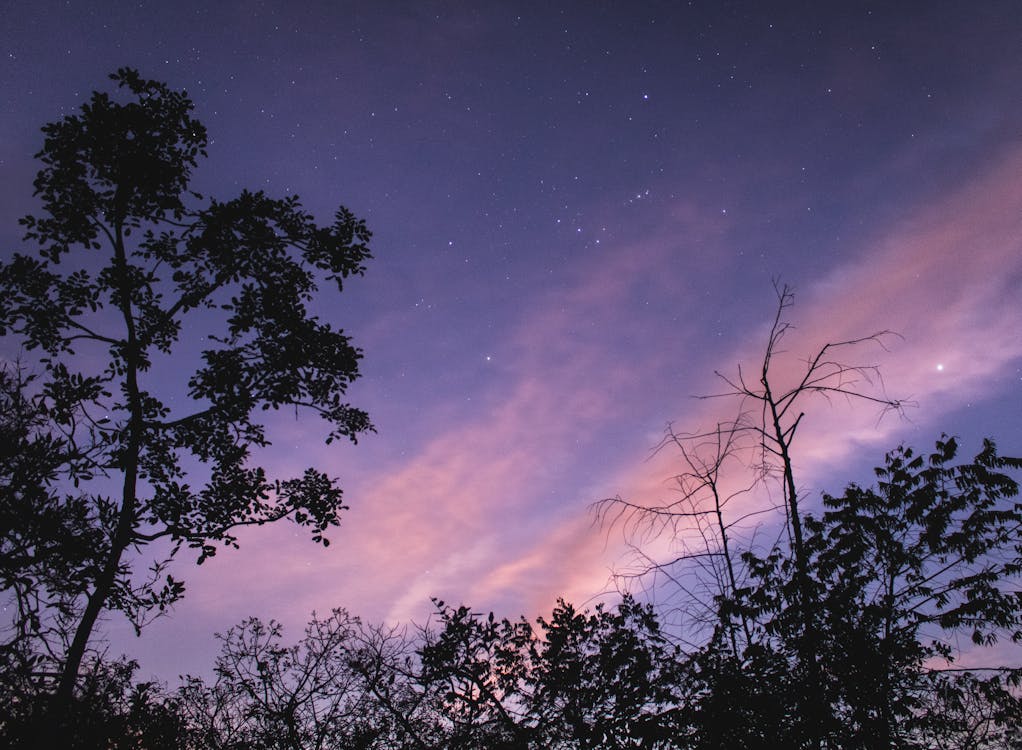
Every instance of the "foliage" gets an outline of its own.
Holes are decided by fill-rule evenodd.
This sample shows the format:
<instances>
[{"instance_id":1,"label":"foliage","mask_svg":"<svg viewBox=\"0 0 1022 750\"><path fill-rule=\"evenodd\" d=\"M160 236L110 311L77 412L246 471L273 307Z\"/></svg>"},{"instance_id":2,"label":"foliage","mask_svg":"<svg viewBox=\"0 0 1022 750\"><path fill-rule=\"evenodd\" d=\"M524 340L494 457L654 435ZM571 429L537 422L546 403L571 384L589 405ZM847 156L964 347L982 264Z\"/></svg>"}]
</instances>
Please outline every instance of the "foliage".
<instances>
[{"instance_id":1,"label":"foliage","mask_svg":"<svg viewBox=\"0 0 1022 750\"><path fill-rule=\"evenodd\" d=\"M362 748L368 750L645 748L649 750L811 746L820 739L827 748L961 748L999 750L1017 746L1022 718L1019 666L980 661L1002 639L1022 641L1022 598L1018 587L1022 550L1022 504L1011 472L1022 468L1022 459L1001 456L989 440L973 460L959 461L957 440L943 437L928 456L901 447L889 453L873 488L849 485L840 496L826 496L823 515L803 517L819 664L823 721L810 725L803 711L806 675L801 642L804 617L791 609L794 558L788 547L779 543L765 555L743 552L748 581L719 604L720 619L710 640L696 647L680 647L664 632L653 608L626 597L616 606L580 611L561 600L548 618L508 620L437 602L437 620L411 637L405 631L367 625L343 610L312 620L297 643L285 645L281 625L252 618L224 633L212 683L193 676L173 695L152 686L130 687L125 666L99 690L83 690L81 702L97 719L83 725L98 736L117 728L148 738L137 747L162 747L163 731L176 732L177 746L201 750ZM750 638L736 654L729 631L736 616L749 624ZM959 634L973 642L969 665L957 665Z\"/></svg>"},{"instance_id":2,"label":"foliage","mask_svg":"<svg viewBox=\"0 0 1022 750\"><path fill-rule=\"evenodd\" d=\"M424 631L421 653L422 666L419 680L446 729L447 741L453 749L487 746L498 748L525 746L533 730L527 723L527 687L525 681L532 672L533 653L531 648L534 637L532 627L525 621L497 620L492 613L484 618L464 606L452 608L436 600L441 627L439 632Z\"/></svg>"},{"instance_id":3,"label":"foliage","mask_svg":"<svg viewBox=\"0 0 1022 750\"><path fill-rule=\"evenodd\" d=\"M66 623L75 617L78 595L98 566L107 541L96 524L89 498L75 492L60 496L47 489L59 477L63 467L83 461L64 437L48 432L48 417L39 400L26 395L34 379L17 366L0 370L0 554L0 589L8 595L10 620L0 649L12 659L34 661L24 650L41 635L43 642L57 641L66 630Z\"/></svg>"},{"instance_id":4,"label":"foliage","mask_svg":"<svg viewBox=\"0 0 1022 750\"><path fill-rule=\"evenodd\" d=\"M183 595L183 583L166 572L166 560L156 560L146 577L137 567L155 541L172 557L184 547L194 550L200 563L216 553L218 545L238 546L238 528L291 518L323 545L345 506L336 480L312 468L294 478L272 479L253 460L253 452L271 443L259 414L285 407L317 414L327 424L327 442L343 437L354 441L371 426L366 413L344 402L345 390L358 375L359 352L344 333L309 312L321 284L341 291L345 278L363 274L370 232L343 206L330 226L319 226L295 198L277 199L247 191L227 201L206 200L188 187L199 158L206 155L206 129L193 116L189 97L123 68L112 76L118 94L94 93L81 111L46 126L35 189L42 213L21 220L36 254L16 254L0 267L0 335L17 335L41 372L29 377L10 371L4 375L4 400L19 407L4 421L4 552L14 553L3 573L4 594L19 602L13 632L52 636L39 622L41 610L53 605L65 629L46 642L61 670L57 704L70 705L75 681L100 612L121 611L140 627ZM197 346L196 368L188 375L191 356L180 356Z\"/></svg>"},{"instance_id":5,"label":"foliage","mask_svg":"<svg viewBox=\"0 0 1022 750\"><path fill-rule=\"evenodd\" d=\"M1022 567L1022 503L1018 503L1018 483L1003 471L1022 468L1022 459L1000 456L989 439L973 461L956 464L958 441L944 436L928 457L902 447L888 455L885 466L876 470L879 482L875 490L851 486L839 497L824 497L826 511L820 519L806 519L822 633L821 661L830 680L829 695L844 731L866 744L906 743L913 734L938 734L944 730L945 714L916 711L922 682L925 692L983 692L993 704L1014 702L1006 688L1019 685L1022 669L1002 667L989 678L970 676L966 683L940 678L940 664L952 665L959 655L959 642L972 642L976 654L1006 637L1012 644L1022 641L1022 594L1017 585Z\"/></svg>"},{"instance_id":6,"label":"foliage","mask_svg":"<svg viewBox=\"0 0 1022 750\"><path fill-rule=\"evenodd\" d=\"M157 683L133 681L139 664L126 660L109 661L97 658L88 660L83 664L74 699L58 733L53 732L52 719L45 702L39 700L35 690L13 690L8 678L25 678L26 672L20 669L4 673L4 694L7 699L0 711L0 742L3 746L32 748L48 746L79 750L102 748L113 750L174 750L188 746L193 732L176 699Z\"/></svg>"},{"instance_id":7,"label":"foliage","mask_svg":"<svg viewBox=\"0 0 1022 750\"><path fill-rule=\"evenodd\" d=\"M699 647L682 648L664 633L653 609L626 597L615 607L581 612L561 600L548 619L512 621L437 602L437 623L410 639L397 631L367 627L341 610L325 621L313 620L299 644L281 647L279 626L251 620L227 634L212 688L193 678L182 694L206 747L524 748L685 748L807 747L819 741L827 748L1005 748L1015 746L1022 721L1019 666L976 662L1002 636L1015 643L1022 639L1022 596L1018 587L1022 550L1022 512L1017 483L1007 472L1022 469L1022 459L1001 456L988 440L973 461L957 462L957 441L944 437L928 457L902 447L889 454L873 489L850 485L840 497L827 496L823 515L803 517L818 667L813 677L824 713L811 723L803 711L807 674L802 646L804 616L791 608L794 559L789 547L779 544L762 556L747 550L743 555L749 581L718 604L721 615L713 636ZM749 624L750 638L736 654L729 631L736 613ZM957 666L959 634L973 641L972 666Z\"/></svg>"},{"instance_id":8,"label":"foliage","mask_svg":"<svg viewBox=\"0 0 1022 750\"><path fill-rule=\"evenodd\" d=\"M179 693L182 706L195 728L196 741L201 747L234 748L361 748L394 736L390 720L358 665L368 663L367 652L379 658L382 652L372 650L387 643L382 631L373 631L342 610L335 610L329 618L311 620L301 641L289 647L281 644L281 624L251 618L218 637L223 645L215 667L216 680L209 686L199 678L189 677Z\"/></svg>"},{"instance_id":9,"label":"foliage","mask_svg":"<svg viewBox=\"0 0 1022 750\"><path fill-rule=\"evenodd\" d=\"M533 712L539 717L543 740L540 745L581 748L671 747L678 727L675 706L682 675L678 649L667 641L651 608L641 605L627 597L612 611L598 605L594 613L579 612L563 601L555 608L550 621L539 619L543 632L540 648L540 662L534 674Z\"/></svg>"},{"instance_id":10,"label":"foliage","mask_svg":"<svg viewBox=\"0 0 1022 750\"><path fill-rule=\"evenodd\" d=\"M827 747L939 747L981 717L989 739L1017 724L1022 708L1017 689L1022 675L1019 665L974 663L970 668L957 668L963 637L974 645L968 655L974 661L1003 637L1016 644L1022 639L1022 595L1018 587L1022 563L1022 504L1018 500L1018 483L1005 471L1022 469L1022 459L1000 456L990 440L972 461L957 463L958 441L944 436L928 457L903 447L889 453L874 488L849 487L839 497L825 496L822 517L804 517L814 630L823 716L809 725L802 710L807 670L802 661L803 614L793 610L794 560L788 548L776 545L767 555L744 553L750 583L737 591L726 608L741 611L755 626L756 637L737 660L715 641L698 653L701 715L713 720L699 732L707 734L703 747L720 746L720 732L743 727L739 744L761 741L762 728L770 725L787 746L802 747L822 736ZM971 717L961 708L968 705L977 713Z\"/></svg>"}]
</instances>

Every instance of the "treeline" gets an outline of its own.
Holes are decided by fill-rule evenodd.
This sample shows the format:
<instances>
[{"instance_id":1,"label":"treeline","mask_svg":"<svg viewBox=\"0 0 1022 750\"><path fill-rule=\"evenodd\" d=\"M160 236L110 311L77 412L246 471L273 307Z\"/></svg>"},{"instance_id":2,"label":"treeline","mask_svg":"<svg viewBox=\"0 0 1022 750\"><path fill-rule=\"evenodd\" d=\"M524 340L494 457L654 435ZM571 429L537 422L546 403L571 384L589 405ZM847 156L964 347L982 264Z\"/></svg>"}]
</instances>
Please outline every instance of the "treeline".
<instances>
[{"instance_id":1,"label":"treeline","mask_svg":"<svg viewBox=\"0 0 1022 750\"><path fill-rule=\"evenodd\" d=\"M972 461L958 461L956 441L944 438L928 456L901 449L889 454L872 489L853 485L827 502L820 517L805 515L815 666L806 668L804 615L793 606L795 562L788 545L777 545L764 555L741 553L749 577L733 596L717 595L706 641L694 647L662 625L653 609L626 596L618 605L581 612L563 601L538 623L495 618L438 602L433 626L414 630L368 625L341 609L309 623L302 638L288 643L278 624L251 619L220 635L221 651L210 679L188 678L177 688L132 682L133 665L96 659L82 672L63 740L65 747L234 749L389 748L678 748L1013 748L1022 740L1019 666L982 661L1000 637L1016 643L1022 636L1018 484L1005 471L1022 467L1022 461L1001 456L989 441ZM7 747L26 746L46 728L49 682L46 655L18 648L5 650L0 738ZM954 662L964 640L970 642L967 665Z\"/></svg>"}]
</instances>

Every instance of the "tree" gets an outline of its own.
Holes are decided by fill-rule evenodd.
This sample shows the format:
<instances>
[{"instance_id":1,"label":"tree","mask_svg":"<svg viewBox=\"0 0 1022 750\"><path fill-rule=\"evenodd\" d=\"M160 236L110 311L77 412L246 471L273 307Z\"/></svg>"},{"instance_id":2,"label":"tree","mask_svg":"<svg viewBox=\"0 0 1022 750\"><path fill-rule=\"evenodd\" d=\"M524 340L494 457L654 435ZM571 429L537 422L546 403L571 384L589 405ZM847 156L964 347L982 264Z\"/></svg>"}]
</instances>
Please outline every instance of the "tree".
<instances>
[{"instance_id":1,"label":"tree","mask_svg":"<svg viewBox=\"0 0 1022 750\"><path fill-rule=\"evenodd\" d=\"M534 670L531 648L534 639L533 628L525 621L498 620L493 614L482 616L465 606L451 607L436 599L440 629L425 628L421 634L419 684L446 733L445 746L464 750L480 747L504 748L529 747L533 732L527 717L530 694L526 682Z\"/></svg>"},{"instance_id":2,"label":"tree","mask_svg":"<svg viewBox=\"0 0 1022 750\"><path fill-rule=\"evenodd\" d=\"M467 607L451 607L437 601L440 628L424 630L421 635L419 684L447 733L443 747L472 749L479 748L674 748L679 724L676 708L683 682L678 650L664 638L652 609L626 597L614 608L599 605L592 611L581 611L560 600L549 619L539 618L536 629L522 617L515 621L474 613Z\"/></svg>"},{"instance_id":3,"label":"tree","mask_svg":"<svg viewBox=\"0 0 1022 750\"><path fill-rule=\"evenodd\" d=\"M222 648L215 665L215 679L211 684L198 677L188 677L177 695L196 750L219 750L249 748L312 750L340 747L367 750L428 750L453 747L454 738L436 691L424 681L416 643L403 628L369 625L337 608L328 618L313 617L299 641L286 645L281 624L250 618L218 637Z\"/></svg>"},{"instance_id":4,"label":"tree","mask_svg":"<svg viewBox=\"0 0 1022 750\"><path fill-rule=\"evenodd\" d=\"M783 387L772 369L790 325L782 318L793 299L788 287L778 287L778 307L755 378L725 377L726 396L738 399L737 415L700 434L679 434L669 427L663 446L679 450L678 499L649 507L614 498L597 505L605 523L620 523L640 541L666 534L681 538L682 554L668 562L650 561L646 570L686 593L682 606L703 632L685 627L678 636L695 646L686 652L687 690L680 703L691 748L777 746L815 748L999 747L1010 744L1022 710L1018 689L1022 676L1018 662L957 666L963 640L971 643L970 660L982 659L983 648L1003 639L1022 643L1022 506L1012 471L1022 470L1022 459L1000 456L990 440L972 462L957 463L958 441L945 436L927 457L902 446L888 455L874 489L850 485L841 496L823 495L823 515L814 515L795 479L795 438L808 399L842 397L897 410L905 403L884 395L874 366L842 363L834 353L881 341L885 333L825 345L808 358L801 373ZM763 483L775 482L781 503L745 504L736 512L732 502ZM769 513L779 514L773 544L755 546L746 526L750 519L769 530ZM725 481L725 473L746 470L746 479Z\"/></svg>"},{"instance_id":5,"label":"tree","mask_svg":"<svg viewBox=\"0 0 1022 750\"><path fill-rule=\"evenodd\" d=\"M794 553L780 544L763 556L747 550L743 556L750 575L748 585L737 591L737 604L757 626L760 637L735 660L730 650L710 642L697 654L696 747L749 746L762 742L765 726L782 745L800 747L819 740L834 748L998 747L1020 725L1022 664L984 663L985 649L1002 638L1022 642L1022 504L1018 499L1019 484L1006 471L1022 469L1022 459L1000 456L990 440L972 461L957 462L958 442L944 436L929 456L902 447L888 454L873 489L850 484L840 496L825 495L823 516L803 516L818 669L813 688L819 691L823 718L812 719L802 712L808 674L801 668L804 615L789 606L796 589ZM971 643L968 666L955 663L963 656L962 642Z\"/></svg>"},{"instance_id":6,"label":"tree","mask_svg":"<svg viewBox=\"0 0 1022 750\"><path fill-rule=\"evenodd\" d=\"M378 698L369 674L383 669L394 675L389 651L400 639L382 628L369 628L340 608L326 618L312 617L303 638L293 645L283 645L281 624L250 618L218 637L222 647L215 666L215 681L209 686L201 678L190 677L179 692L180 702L189 718L197 748L255 747L288 750L319 750L392 746L394 717Z\"/></svg>"},{"instance_id":7,"label":"tree","mask_svg":"<svg viewBox=\"0 0 1022 750\"><path fill-rule=\"evenodd\" d=\"M12 748L56 747L86 750L105 748L112 750L176 750L192 746L192 729L175 696L169 693L158 683L133 681L139 664L123 659L88 658L83 664L79 677L74 703L57 736L44 729L52 719L45 704L33 690L11 690L6 678L3 685L5 701L0 708L0 745ZM4 674L5 678L26 676L23 671Z\"/></svg>"},{"instance_id":8,"label":"tree","mask_svg":"<svg viewBox=\"0 0 1022 750\"><path fill-rule=\"evenodd\" d=\"M493 749L674 748L681 715L675 708L682 672L677 650L665 641L652 610L626 598L616 607L581 612L560 601L549 620L540 618L538 630L523 619L512 621L437 602L437 627L425 626L414 640L400 630L368 626L339 609L326 619L313 618L299 642L284 646L280 625L249 619L223 636L213 685L192 677L178 695L199 748L287 748L291 750L342 747L388 750Z\"/></svg>"},{"instance_id":9,"label":"tree","mask_svg":"<svg viewBox=\"0 0 1022 750\"><path fill-rule=\"evenodd\" d=\"M31 401L46 424L32 424L36 439L56 446L62 459L42 473L40 486L31 493L9 482L6 491L26 507L72 514L91 540L88 560L72 561L79 591L56 591L73 614L69 642L61 657L54 711L66 713L80 668L101 611L122 611L139 627L183 595L183 583L166 573L166 562L184 547L197 551L199 563L216 553L217 545L238 546L237 529L288 518L311 530L313 540L325 544L344 507L337 481L312 467L296 478L273 480L252 461L254 451L271 443L257 415L284 407L311 412L327 422L327 442L343 437L352 441L372 427L366 414L343 400L346 389L357 376L361 353L343 332L312 315L307 307L323 283L341 290L345 279L363 274L371 232L343 206L330 226L319 226L295 198L276 199L248 190L227 201L207 200L188 188L199 158L206 155L206 129L193 115L189 97L125 67L112 75L117 94L95 93L79 112L45 126L40 170L34 184L42 213L24 218L25 239L38 245L35 254L17 254L0 268L0 335L16 334L41 370ZM193 373L171 386L170 375L190 362L179 355L186 342L202 346ZM169 557L155 561L146 579L136 569L150 545L160 540L169 544ZM46 542L37 540L26 552L39 556Z\"/></svg>"},{"instance_id":10,"label":"tree","mask_svg":"<svg viewBox=\"0 0 1022 750\"><path fill-rule=\"evenodd\" d=\"M1022 682L1022 665L978 664L961 670L956 664L962 640L974 645L974 660L1001 638L1022 642L1022 594L1016 585L1022 572L1022 504L1018 500L1019 484L1005 471L1022 469L1022 459L998 455L995 444L988 439L972 461L958 462L958 441L943 435L929 456L902 447L888 454L884 466L877 469L878 487L865 489L852 484L839 497L824 496L825 513L818 519L807 515L807 547L818 606L821 662L829 683L825 689L844 734L861 747L908 746L915 736L937 739L953 726L948 713L924 709L927 694L942 694L945 706L953 695L961 702L981 697L1001 712L992 722L1017 726L1022 705L1010 691Z\"/></svg>"},{"instance_id":11,"label":"tree","mask_svg":"<svg viewBox=\"0 0 1022 750\"><path fill-rule=\"evenodd\" d=\"M598 605L594 611L580 611L560 600L549 620L539 619L542 635L536 647L540 656L529 680L533 684L531 709L539 729L539 747L558 747L596 750L602 748L640 748L665 750L684 746L678 707L685 701L684 666L680 649L668 641L652 608L625 597L614 609Z\"/></svg>"},{"instance_id":12,"label":"tree","mask_svg":"<svg viewBox=\"0 0 1022 750\"><path fill-rule=\"evenodd\" d=\"M819 688L822 682L808 556L803 525L803 499L795 478L793 446L809 400L835 397L872 403L882 410L902 411L905 402L887 396L879 385L879 375L875 365L850 363L838 356L871 343L881 345L890 333L884 330L859 338L825 343L805 360L801 374L783 383L773 369L784 339L794 326L784 318L794 301L794 292L786 285L775 284L777 306L761 360L750 378L740 365L735 376L716 373L726 386L723 392L702 398L736 401L735 416L718 423L714 429L682 435L669 426L661 448L678 448L683 466L676 478L681 498L659 505L639 505L615 496L596 505L598 515L607 524L622 522L642 539L694 527L702 546L694 548L682 541L682 554L667 563L651 561L639 574L664 574L672 585L686 575L695 575L698 580L687 606L703 608L711 602L717 617L701 618L712 626L712 641L721 643L717 636L722 632L734 655L754 642L753 625L735 601L743 573L731 538L736 527L762 515L780 509L792 564L787 569L792 585L785 588L785 607L800 619L798 668L805 674L793 683L804 690L798 710L811 747L822 747L822 730L828 719ZM737 497L767 483L780 492L779 509L771 504L728 517L728 505ZM725 465L732 469L737 461L751 473L736 493L723 491L721 477ZM709 589L704 582L707 571L710 577Z\"/></svg>"}]
</instances>

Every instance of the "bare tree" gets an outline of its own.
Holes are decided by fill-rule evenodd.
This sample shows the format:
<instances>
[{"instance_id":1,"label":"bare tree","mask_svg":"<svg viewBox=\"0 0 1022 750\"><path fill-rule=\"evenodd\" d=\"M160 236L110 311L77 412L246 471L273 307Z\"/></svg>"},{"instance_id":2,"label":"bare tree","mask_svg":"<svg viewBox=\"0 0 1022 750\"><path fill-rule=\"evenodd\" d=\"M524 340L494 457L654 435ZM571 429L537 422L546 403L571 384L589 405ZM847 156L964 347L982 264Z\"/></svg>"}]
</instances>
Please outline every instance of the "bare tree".
<instances>
[{"instance_id":1,"label":"bare tree","mask_svg":"<svg viewBox=\"0 0 1022 750\"><path fill-rule=\"evenodd\" d=\"M197 677L188 677L179 692L179 700L195 730L198 747L213 749L241 747L278 748L282 750L320 750L337 747L432 747L422 741L417 712L419 695L408 687L412 646L401 630L365 624L342 609L335 609L328 618L312 618L299 642L285 646L281 624L252 617L218 637L223 647L215 665L215 680L209 684Z\"/></svg>"},{"instance_id":2,"label":"bare tree","mask_svg":"<svg viewBox=\"0 0 1022 750\"><path fill-rule=\"evenodd\" d=\"M742 580L741 562L735 553L732 536L764 513L775 512L775 506L731 513L730 508L763 480L757 471L736 487L727 481L750 468L745 458L753 447L744 416L721 423L702 433L682 433L670 423L653 454L676 450L681 459L681 470L669 479L675 494L665 503L657 505L638 504L618 496L601 501L594 506L599 522L606 527L620 527L631 549L634 566L628 572L615 572L619 588L628 589L637 583L647 586L652 594L661 595L668 588L667 601L677 602L676 594L682 594L676 613L684 619L683 630L699 632L726 619L727 638L735 655L751 640L750 623L742 614L734 611L721 618L720 601L733 600ZM643 549L647 543L667 538L676 554L663 561Z\"/></svg>"},{"instance_id":3,"label":"bare tree","mask_svg":"<svg viewBox=\"0 0 1022 750\"><path fill-rule=\"evenodd\" d=\"M896 334L885 330L857 338L827 342L807 358L795 381L782 385L776 371L778 359L787 353L782 344L794 326L786 319L795 298L791 287L776 283L777 307L763 353L752 378L740 364L735 375L716 373L726 387L721 392L700 397L735 403L734 417L720 421L712 428L691 433L678 432L671 424L656 451L675 450L682 467L672 479L679 495L666 502L653 504L636 503L617 496L595 504L597 519L607 529L620 527L643 563L626 577L672 586L682 593L688 617L714 624L715 634L725 637L736 657L753 640L755 625L748 610L735 606L744 573L732 541L734 534L752 535L761 529L777 528L766 519L782 512L781 536L787 536L794 563L788 606L800 614L802 634L798 661L805 674L806 711L812 713L818 699L819 670L808 557L803 526L804 498L796 480L793 451L796 435L809 406L816 398L828 402L838 398L875 405L882 414L892 411L902 413L908 402L888 396L876 364L855 363L852 357L869 345L885 348L885 342ZM643 547L666 537L680 551L664 562L643 554ZM758 489L767 498L756 504L734 502ZM706 611L711 601L716 611Z\"/></svg>"}]
</instances>

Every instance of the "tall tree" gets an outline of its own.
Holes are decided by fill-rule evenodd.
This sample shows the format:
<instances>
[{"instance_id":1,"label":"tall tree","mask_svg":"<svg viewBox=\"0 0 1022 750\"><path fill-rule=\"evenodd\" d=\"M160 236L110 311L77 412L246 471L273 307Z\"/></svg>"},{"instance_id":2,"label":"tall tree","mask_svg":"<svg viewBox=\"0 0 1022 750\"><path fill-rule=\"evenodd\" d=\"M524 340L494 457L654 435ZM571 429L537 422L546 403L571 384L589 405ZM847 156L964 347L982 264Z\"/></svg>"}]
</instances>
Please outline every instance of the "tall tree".
<instances>
[{"instance_id":1,"label":"tall tree","mask_svg":"<svg viewBox=\"0 0 1022 750\"><path fill-rule=\"evenodd\" d=\"M825 511L820 518L806 516L808 558L817 595L821 661L828 679L825 691L848 744L881 748L909 746L917 735L943 746L960 727L949 711L952 695L962 702L982 696L985 706L997 708L996 725L1018 726L1022 709L1016 690L1022 678L1022 664L1002 662L1006 653L991 655L985 650L999 641L1022 642L1022 594L1017 588L1022 569L1022 512L1018 482L1007 472L1022 469L1022 459L1000 455L989 439L972 460L960 460L957 440L943 435L930 455L902 447L888 454L884 466L876 468L877 487L867 488L851 485L838 497L824 496ZM945 710L922 708L926 693L944 695ZM972 644L968 667L958 667L962 642ZM775 632L784 633L786 628L779 622Z\"/></svg>"},{"instance_id":2,"label":"tall tree","mask_svg":"<svg viewBox=\"0 0 1022 750\"><path fill-rule=\"evenodd\" d=\"M738 606L759 626L760 638L735 661L728 649L710 643L695 659L701 665L696 747L721 747L723 737L737 745L754 745L767 726L784 746L802 747L822 741L825 746L841 748L990 747L1012 746L1022 714L1018 688L1022 677L1017 648L987 649L999 641L1022 642L1022 596L1017 588L1022 570L1022 504L1018 499L1019 485L1009 472L1022 469L1022 459L1000 455L990 440L972 461L959 461L957 440L943 437L928 456L903 447L889 453L875 487L848 486L840 496L825 495L822 516L803 516L807 572L813 605L809 610L820 668L815 676L800 668L805 614L788 605L804 586L793 575L798 562L788 545L777 545L764 556L745 552L750 581L737 592ZM822 715L809 716L801 710L808 687L818 691Z\"/></svg>"},{"instance_id":3,"label":"tall tree","mask_svg":"<svg viewBox=\"0 0 1022 750\"><path fill-rule=\"evenodd\" d=\"M686 654L687 693L679 698L691 748L777 746L813 748L1005 747L1016 741L1022 703L1017 695L1022 673L1017 658L990 657L984 648L998 641L1022 642L1022 509L1013 472L1022 469L1022 459L1000 455L989 440L973 461L959 462L957 441L944 436L929 456L901 447L888 455L875 488L848 487L841 496L823 495L823 514L814 515L795 477L796 433L812 397L864 400L882 409L900 409L904 403L884 395L874 367L847 362L860 345L881 341L885 333L824 345L783 385L776 367L788 325L783 316L793 299L789 288L777 287L779 305L755 377L738 370L721 396L737 399L737 415L701 433L679 434L670 427L661 447L675 449L681 457L677 499L650 507L614 498L597 505L604 522L621 524L640 542L666 534L682 549L677 559L650 562L644 570L682 591L689 620L704 629L681 628L680 636L697 647ZM745 495L761 482L776 482L779 504L755 503ZM767 526L776 511L774 543L756 547L747 529ZM969 643L967 664L958 665L963 643ZM735 498L746 497L735 511Z\"/></svg>"},{"instance_id":4,"label":"tall tree","mask_svg":"<svg viewBox=\"0 0 1022 750\"><path fill-rule=\"evenodd\" d=\"M87 560L77 567L79 590L63 603L74 615L60 668L55 704L58 714L70 705L79 668L103 610L127 613L137 627L181 596L184 584L166 573L164 560L155 562L148 577L139 578L138 563L152 542L167 541L171 557L184 547L196 550L200 564L222 545L237 546L237 528L289 518L308 529L320 544L344 508L337 480L311 467L298 477L274 480L250 460L252 451L271 442L258 415L285 407L317 414L327 423L327 442L343 437L352 440L372 428L367 414L344 401L345 390L357 376L361 353L344 333L310 313L308 306L323 283L340 291L346 278L363 274L371 232L343 206L329 226L319 226L294 197L279 200L248 190L227 201L207 200L188 188L199 158L206 155L207 136L188 96L125 67L112 75L116 94L95 92L79 112L45 126L40 170L34 184L42 212L22 219L26 239L38 248L0 265L0 335L15 334L36 357L40 375L33 402L48 424L40 431L60 446L66 458L41 478L46 497L35 508L75 506L94 539ZM180 352L198 347L194 358Z\"/></svg>"},{"instance_id":5,"label":"tall tree","mask_svg":"<svg viewBox=\"0 0 1022 750\"><path fill-rule=\"evenodd\" d=\"M863 337L825 343L806 359L798 373L785 379L776 366L784 340L794 326L785 318L795 299L792 289L776 283L777 305L762 356L751 372L739 366L736 375L717 374L725 385L723 392L703 398L730 400L736 404L734 416L705 431L680 435L670 426L661 447L678 450L682 466L675 478L681 494L669 502L645 506L616 497L597 503L598 514L608 524L623 523L640 545L654 536L668 536L682 550L678 557L665 563L647 560L639 574L657 573L678 589L698 592L683 605L697 616L736 657L755 640L755 626L737 604L736 594L745 575L734 540L735 533L765 519L765 515L778 510L792 563L785 568L793 585L784 588L786 606L800 623L798 667L804 674L794 683L804 691L798 709L807 732L807 747L823 747L822 730L829 712L822 698L817 625L813 615L817 607L803 525L804 499L797 485L794 459L796 436L805 413L814 399L840 398L870 403L882 410L901 411L905 403L884 394L875 365L854 362L858 349L870 343L881 345L890 334L883 330ZM735 499L766 483L781 500L777 509L769 502L758 506L742 503L742 510L734 513ZM734 474L744 469L747 478L736 481L737 489L727 490L724 473ZM707 580L717 596L705 596ZM694 586L682 580L694 576ZM708 618L706 609L717 610Z\"/></svg>"}]
</instances>

